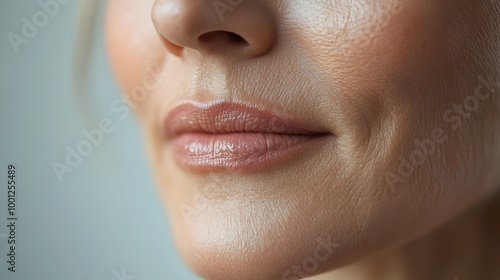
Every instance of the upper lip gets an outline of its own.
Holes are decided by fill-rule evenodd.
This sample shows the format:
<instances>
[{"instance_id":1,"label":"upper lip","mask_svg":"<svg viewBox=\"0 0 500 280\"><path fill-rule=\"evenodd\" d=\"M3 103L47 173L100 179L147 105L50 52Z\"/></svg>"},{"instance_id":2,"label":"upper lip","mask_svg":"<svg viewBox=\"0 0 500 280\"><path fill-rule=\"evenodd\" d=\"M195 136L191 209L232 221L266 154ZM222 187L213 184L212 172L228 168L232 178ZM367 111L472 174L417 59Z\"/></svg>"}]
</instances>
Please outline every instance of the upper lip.
<instances>
[{"instance_id":1,"label":"upper lip","mask_svg":"<svg viewBox=\"0 0 500 280\"><path fill-rule=\"evenodd\" d=\"M321 134L329 134L327 130L311 129L312 126L301 123L295 119L280 116L268 110L261 109L256 106L239 103L224 101L219 102L205 103L190 102L182 104L172 109L166 116L164 120L164 128L167 138L172 138L183 134L190 133L220 134L241 133L268 133L279 134L313 136Z\"/></svg>"}]
</instances>

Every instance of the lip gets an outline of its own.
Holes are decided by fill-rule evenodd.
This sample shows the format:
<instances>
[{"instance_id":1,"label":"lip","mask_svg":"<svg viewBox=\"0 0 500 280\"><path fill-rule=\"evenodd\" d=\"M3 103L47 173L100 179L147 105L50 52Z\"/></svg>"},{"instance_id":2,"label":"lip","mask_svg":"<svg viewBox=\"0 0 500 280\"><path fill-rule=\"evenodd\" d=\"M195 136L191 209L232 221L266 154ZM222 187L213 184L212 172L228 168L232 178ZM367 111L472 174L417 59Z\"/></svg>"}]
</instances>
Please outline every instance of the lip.
<instances>
[{"instance_id":1,"label":"lip","mask_svg":"<svg viewBox=\"0 0 500 280\"><path fill-rule=\"evenodd\" d=\"M303 124L291 118L286 118L269 111L245 104L224 101L212 103L187 103L177 106L167 114L164 120L164 131L167 141L172 143L172 150L174 158L179 165L188 170L197 172L236 171L249 171L266 168L279 163L294 156L317 144L326 137L332 135L328 131L319 129L312 129L312 125Z\"/></svg>"}]
</instances>

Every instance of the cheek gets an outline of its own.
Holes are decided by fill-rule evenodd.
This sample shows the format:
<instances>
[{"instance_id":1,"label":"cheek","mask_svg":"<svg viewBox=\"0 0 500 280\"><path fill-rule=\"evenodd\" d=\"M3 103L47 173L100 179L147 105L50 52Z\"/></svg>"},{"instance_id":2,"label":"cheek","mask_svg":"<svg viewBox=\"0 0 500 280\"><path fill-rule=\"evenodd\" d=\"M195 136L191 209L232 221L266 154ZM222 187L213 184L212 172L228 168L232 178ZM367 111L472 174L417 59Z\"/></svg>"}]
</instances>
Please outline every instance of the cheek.
<instances>
[{"instance_id":1,"label":"cheek","mask_svg":"<svg viewBox=\"0 0 500 280\"><path fill-rule=\"evenodd\" d=\"M135 88L140 86L149 80L152 73L156 73L161 65L165 52L156 32L150 16L151 9L153 5L154 0L133 1L129 0L109 0L106 17L106 41L112 68L122 89L129 98Z\"/></svg>"},{"instance_id":2,"label":"cheek","mask_svg":"<svg viewBox=\"0 0 500 280\"><path fill-rule=\"evenodd\" d=\"M403 70L407 73L410 67L415 69L431 61L439 54L440 34L445 26L443 16L449 4L441 3L431 3L424 1L390 0L384 1L362 0L355 3L345 4L339 4L340 14L335 17L330 16L328 11L320 14L322 25L317 24L318 19L313 20L307 19L303 21L311 23L307 28L307 38L301 38L302 43L307 41L305 51L314 60L325 75L325 81L334 81L335 85L344 87L373 88L373 86L397 75Z\"/></svg>"},{"instance_id":3,"label":"cheek","mask_svg":"<svg viewBox=\"0 0 500 280\"><path fill-rule=\"evenodd\" d=\"M324 116L336 124L339 134L345 135L346 146L354 153L367 147L372 138L372 131L366 128L386 123L386 116L396 116L400 119L405 119L404 114L412 114L422 108L423 93L432 91L420 90L417 95L413 85L417 73L431 73L428 69L439 60L442 48L439 39L444 27L443 17L449 4L437 3L430 1L394 0L375 1L371 0L344 1L334 0L329 6L325 4L320 7L298 3L290 9L290 21L303 25L291 30L290 37L299 44L297 48L303 57L307 57L318 70L318 83L325 87L324 104L335 106L335 110L324 111L335 111L337 116ZM439 82L439 77L425 77L425 85ZM403 129L413 129L412 122L404 123ZM382 127L379 131L390 131ZM386 135L379 139L388 139Z\"/></svg>"},{"instance_id":4,"label":"cheek","mask_svg":"<svg viewBox=\"0 0 500 280\"><path fill-rule=\"evenodd\" d=\"M409 135L418 128L424 130L435 124L450 104L461 98L461 92L470 91L470 85L458 87L458 83L467 83L464 79L458 80L452 73L466 74L472 62L467 62L459 49L464 49L476 40L471 36L454 37L450 35L458 22L474 22L469 18L461 18L457 21L460 11L466 10L451 1L438 1L388 0L384 1L362 0L360 1L338 1L337 16L330 16L336 9L324 7L321 13L311 13L303 12L308 8L299 6L291 11L297 22L304 23L303 31L292 34L298 42L303 55L309 58L319 70L319 79L328 92L335 93L327 96L327 104L336 104L339 113L346 108L350 108L342 116L343 127L338 128L352 137L357 149L367 145L359 136L365 134L366 128L378 123L384 123L384 116L393 116L400 122L400 130ZM457 85L452 90L449 85ZM384 136L379 139L388 139Z\"/></svg>"},{"instance_id":5,"label":"cheek","mask_svg":"<svg viewBox=\"0 0 500 280\"><path fill-rule=\"evenodd\" d=\"M337 1L329 7L325 5L310 12L311 8L298 4L291 9L291 22L301 23L301 27L295 30L302 30L289 35L299 43L298 47L301 51L303 56L309 57L319 69L325 84L329 84L333 88L344 88L352 91L366 92L378 86L387 87L388 82L393 82L402 73L414 72L427 63L439 56L439 43L445 27L446 15L450 5L447 1L430 1L388 0L384 1L363 0L359 1ZM352 99L353 94L339 94L345 99Z\"/></svg>"}]
</instances>

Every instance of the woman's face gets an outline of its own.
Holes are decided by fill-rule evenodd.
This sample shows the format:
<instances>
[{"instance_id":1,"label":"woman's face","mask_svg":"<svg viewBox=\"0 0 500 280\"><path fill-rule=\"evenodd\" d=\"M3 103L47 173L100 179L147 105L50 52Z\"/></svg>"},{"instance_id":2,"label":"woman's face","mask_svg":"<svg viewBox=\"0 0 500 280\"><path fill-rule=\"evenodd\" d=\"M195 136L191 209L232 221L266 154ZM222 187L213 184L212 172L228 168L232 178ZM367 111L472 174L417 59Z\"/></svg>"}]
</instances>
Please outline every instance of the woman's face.
<instances>
[{"instance_id":1,"label":"woman's face","mask_svg":"<svg viewBox=\"0 0 500 280\"><path fill-rule=\"evenodd\" d=\"M388 247L398 245L420 236L496 191L499 184L500 148L500 3L496 0L209 0L109 0L107 19L107 41L114 70L131 108L137 112L149 144L152 163L170 216L177 245L182 256L195 271L207 279L296 279L333 269ZM113 109L124 114L127 109L123 104Z\"/></svg>"}]
</instances>

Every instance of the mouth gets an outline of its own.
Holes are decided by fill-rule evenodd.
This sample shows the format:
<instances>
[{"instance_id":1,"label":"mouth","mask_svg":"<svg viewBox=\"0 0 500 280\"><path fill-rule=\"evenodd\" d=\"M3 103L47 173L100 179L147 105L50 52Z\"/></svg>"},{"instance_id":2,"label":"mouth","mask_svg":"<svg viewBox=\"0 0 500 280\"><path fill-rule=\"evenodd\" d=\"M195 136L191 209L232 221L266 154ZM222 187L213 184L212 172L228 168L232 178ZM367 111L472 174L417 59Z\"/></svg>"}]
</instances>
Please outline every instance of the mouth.
<instances>
[{"instance_id":1,"label":"mouth","mask_svg":"<svg viewBox=\"0 0 500 280\"><path fill-rule=\"evenodd\" d=\"M319 144L332 134L326 130L314 129L312 125L303 124L291 118L282 117L270 111L243 104L223 101L215 103L190 103L179 105L169 112L164 120L164 131L167 141L171 142L173 155L176 162L185 169L196 172L211 172L250 171L267 168L292 158Z\"/></svg>"}]
</instances>

